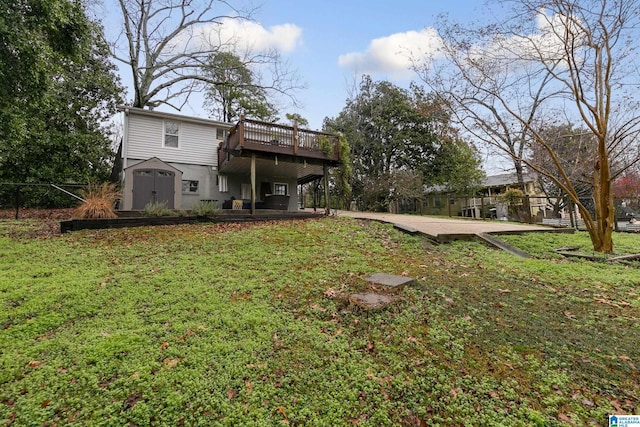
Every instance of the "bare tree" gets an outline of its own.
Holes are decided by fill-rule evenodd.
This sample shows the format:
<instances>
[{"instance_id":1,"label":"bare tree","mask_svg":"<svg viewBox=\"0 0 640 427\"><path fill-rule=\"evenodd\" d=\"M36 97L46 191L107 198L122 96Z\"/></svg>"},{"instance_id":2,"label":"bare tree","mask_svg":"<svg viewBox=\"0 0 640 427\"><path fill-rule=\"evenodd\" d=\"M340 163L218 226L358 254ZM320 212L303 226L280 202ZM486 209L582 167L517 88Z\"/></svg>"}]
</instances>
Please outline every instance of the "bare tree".
<instances>
[{"instance_id":1,"label":"bare tree","mask_svg":"<svg viewBox=\"0 0 640 427\"><path fill-rule=\"evenodd\" d=\"M221 52L232 52L240 49L237 38L224 36L220 29L227 21L250 21L253 11L236 8L230 2L222 0L118 0L123 19L123 32L113 45L114 58L129 66L133 80L134 92L133 105L141 108L158 106L164 103L180 111L193 91L202 91L208 85L225 84L203 69L212 55ZM242 53L246 66L255 66L268 69L269 78L256 80L262 89L285 95L296 105L295 90L303 87L296 72L291 70L275 49L251 52L250 46ZM126 48L119 46L124 40Z\"/></svg>"},{"instance_id":2,"label":"bare tree","mask_svg":"<svg viewBox=\"0 0 640 427\"><path fill-rule=\"evenodd\" d=\"M566 125L549 126L539 130L548 145L552 147L579 196L586 200L591 198L592 194L591 180L593 136L591 132L583 128L574 128L570 124ZM555 182L544 175L538 175L538 182L547 198L547 202L552 205L555 214L566 208L573 211L564 191ZM560 172L546 150L542 145L533 143L531 147L531 157L529 161L536 165L558 176Z\"/></svg>"},{"instance_id":3,"label":"bare tree","mask_svg":"<svg viewBox=\"0 0 640 427\"><path fill-rule=\"evenodd\" d=\"M434 76L435 67L421 67L417 69L423 78L449 102L466 130L512 157L516 165L521 162L550 179L570 197L580 211L595 250L607 253L613 252L612 233L615 219L612 186L613 180L637 160L637 156L626 155L631 151L637 153L635 138L640 130L640 118L636 96L638 83L633 73L635 53L634 37L638 36L637 29L640 5L634 0L502 0L500 4L512 7L508 19L478 30L471 30L454 25L444 26L442 54L461 86L456 87L442 77ZM558 117L563 124L578 119L590 131L591 179L595 215L585 206L561 156L543 130L547 127L558 126ZM539 145L547 154L552 167L536 163L526 148L528 143ZM519 144L514 150L509 138ZM501 129L497 138L495 129Z\"/></svg>"}]
</instances>

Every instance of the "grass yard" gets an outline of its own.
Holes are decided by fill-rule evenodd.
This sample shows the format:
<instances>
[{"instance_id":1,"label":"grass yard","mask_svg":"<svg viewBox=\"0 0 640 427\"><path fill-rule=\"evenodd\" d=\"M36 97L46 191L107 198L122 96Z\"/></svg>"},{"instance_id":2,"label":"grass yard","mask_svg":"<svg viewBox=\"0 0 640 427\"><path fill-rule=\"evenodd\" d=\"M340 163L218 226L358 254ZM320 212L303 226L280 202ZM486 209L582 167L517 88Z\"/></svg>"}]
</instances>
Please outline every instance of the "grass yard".
<instances>
[{"instance_id":1,"label":"grass yard","mask_svg":"<svg viewBox=\"0 0 640 427\"><path fill-rule=\"evenodd\" d=\"M589 245L586 234L509 236L508 242L537 256L533 259L521 259L472 241L433 246L420 238L404 235L386 225L341 218L322 219L273 223L177 226L90 231L34 239L37 221L0 220L0 424L16 426L282 426L520 426L607 425L608 414L640 414L640 263L610 264L559 258L552 253L556 246ZM356 305L350 295L367 289L364 278L375 271L416 277L419 284L397 291L396 302L382 309L372 310ZM640 246L640 235L615 235L616 247L633 251Z\"/></svg>"}]
</instances>

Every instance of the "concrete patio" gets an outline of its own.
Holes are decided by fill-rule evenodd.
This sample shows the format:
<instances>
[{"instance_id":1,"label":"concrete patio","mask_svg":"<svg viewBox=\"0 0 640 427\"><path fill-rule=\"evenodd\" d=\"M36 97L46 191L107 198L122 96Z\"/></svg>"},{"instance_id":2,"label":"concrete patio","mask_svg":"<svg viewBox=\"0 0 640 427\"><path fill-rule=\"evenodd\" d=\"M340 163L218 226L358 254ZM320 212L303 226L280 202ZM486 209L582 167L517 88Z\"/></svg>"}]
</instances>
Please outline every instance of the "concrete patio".
<instances>
[{"instance_id":1,"label":"concrete patio","mask_svg":"<svg viewBox=\"0 0 640 427\"><path fill-rule=\"evenodd\" d=\"M480 237L484 234L510 234L532 232L574 232L572 228L557 228L541 225L520 224L491 220L467 219L451 219L431 216L409 215L382 213L345 211L338 211L337 215L356 218L372 220L389 223L405 231L420 233L431 239L444 243L453 240L462 240Z\"/></svg>"}]
</instances>

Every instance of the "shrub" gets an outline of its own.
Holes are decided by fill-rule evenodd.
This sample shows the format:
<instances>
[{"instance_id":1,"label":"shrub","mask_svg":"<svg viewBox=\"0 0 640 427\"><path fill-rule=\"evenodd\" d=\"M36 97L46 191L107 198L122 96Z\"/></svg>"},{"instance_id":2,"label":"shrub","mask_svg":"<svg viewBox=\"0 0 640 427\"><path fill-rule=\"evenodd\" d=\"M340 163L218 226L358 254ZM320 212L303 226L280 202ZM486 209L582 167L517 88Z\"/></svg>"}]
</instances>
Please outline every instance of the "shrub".
<instances>
[{"instance_id":1,"label":"shrub","mask_svg":"<svg viewBox=\"0 0 640 427\"><path fill-rule=\"evenodd\" d=\"M84 200L75 210L73 216L79 218L97 219L100 218L116 218L117 215L114 209L114 204L120 197L120 193L116 185L112 183L104 183L100 185L94 184L89 184L87 188L81 193Z\"/></svg>"},{"instance_id":2,"label":"shrub","mask_svg":"<svg viewBox=\"0 0 640 427\"><path fill-rule=\"evenodd\" d=\"M200 201L193 206L191 211L192 215L203 216L215 215L218 211L217 203L213 201Z\"/></svg>"},{"instance_id":3,"label":"shrub","mask_svg":"<svg viewBox=\"0 0 640 427\"><path fill-rule=\"evenodd\" d=\"M170 216L174 214L174 211L168 208L165 202L148 202L145 206L142 213L146 216Z\"/></svg>"}]
</instances>

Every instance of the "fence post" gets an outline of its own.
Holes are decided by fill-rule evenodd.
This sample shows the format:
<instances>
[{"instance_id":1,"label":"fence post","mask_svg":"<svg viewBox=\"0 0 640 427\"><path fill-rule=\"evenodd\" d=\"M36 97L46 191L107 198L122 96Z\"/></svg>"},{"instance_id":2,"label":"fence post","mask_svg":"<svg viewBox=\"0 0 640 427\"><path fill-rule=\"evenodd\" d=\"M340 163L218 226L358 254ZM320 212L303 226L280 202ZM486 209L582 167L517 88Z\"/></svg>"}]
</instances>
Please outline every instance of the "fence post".
<instances>
[{"instance_id":1,"label":"fence post","mask_svg":"<svg viewBox=\"0 0 640 427\"><path fill-rule=\"evenodd\" d=\"M19 219L19 215L20 195L20 186L18 185L16 185L16 190L15 195L16 199L15 208L15 219L17 220Z\"/></svg>"}]
</instances>

